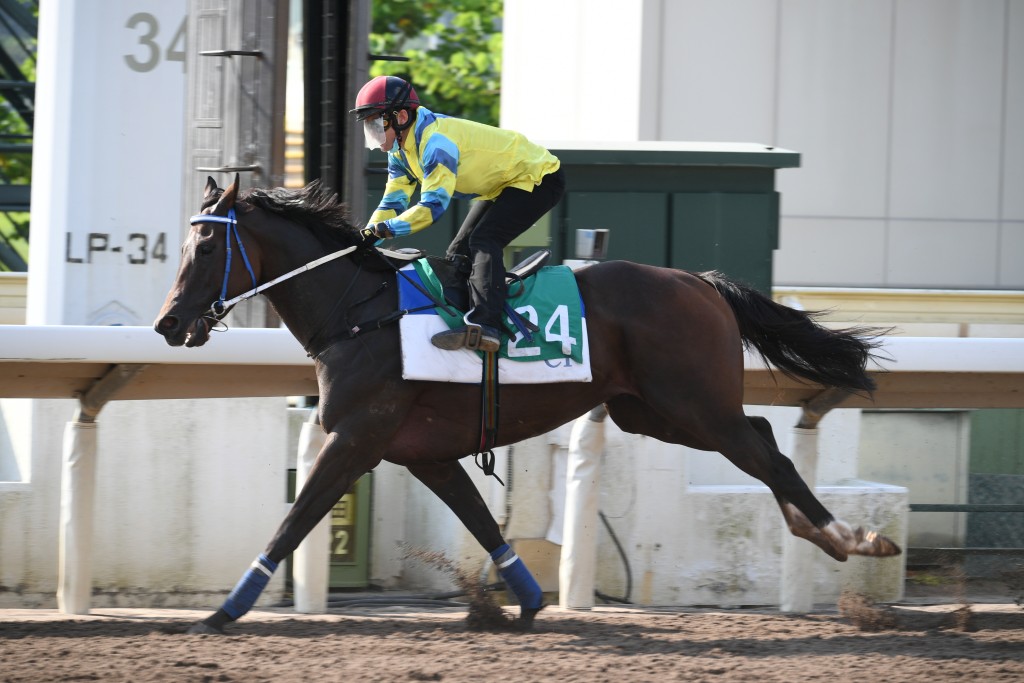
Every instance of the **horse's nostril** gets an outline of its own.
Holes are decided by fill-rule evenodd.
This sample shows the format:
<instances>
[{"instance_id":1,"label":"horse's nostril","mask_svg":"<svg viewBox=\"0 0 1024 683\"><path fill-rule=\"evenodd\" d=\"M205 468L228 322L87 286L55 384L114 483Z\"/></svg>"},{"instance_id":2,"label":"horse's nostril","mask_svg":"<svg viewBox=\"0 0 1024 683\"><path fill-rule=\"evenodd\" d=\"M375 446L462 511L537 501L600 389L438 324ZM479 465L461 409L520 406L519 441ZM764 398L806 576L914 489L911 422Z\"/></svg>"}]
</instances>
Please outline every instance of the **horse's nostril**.
<instances>
[{"instance_id":1,"label":"horse's nostril","mask_svg":"<svg viewBox=\"0 0 1024 683\"><path fill-rule=\"evenodd\" d=\"M158 322L158 330L167 331L176 328L178 324L178 320L173 316L166 316Z\"/></svg>"}]
</instances>

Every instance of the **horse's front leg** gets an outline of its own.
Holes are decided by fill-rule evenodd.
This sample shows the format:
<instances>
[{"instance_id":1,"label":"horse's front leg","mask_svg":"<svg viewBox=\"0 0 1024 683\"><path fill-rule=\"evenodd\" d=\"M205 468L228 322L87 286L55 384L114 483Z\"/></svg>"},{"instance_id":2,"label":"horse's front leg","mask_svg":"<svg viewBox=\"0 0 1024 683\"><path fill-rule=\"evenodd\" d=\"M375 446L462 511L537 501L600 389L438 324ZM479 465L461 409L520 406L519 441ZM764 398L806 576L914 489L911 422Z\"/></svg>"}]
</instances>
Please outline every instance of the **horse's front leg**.
<instances>
[{"instance_id":1,"label":"horse's front leg","mask_svg":"<svg viewBox=\"0 0 1024 683\"><path fill-rule=\"evenodd\" d=\"M490 555L499 574L518 599L520 606L520 621L524 627L529 628L538 612L544 607L543 594L540 587L524 563L504 540L497 524L477 488L458 461L444 463L433 463L408 466L409 471L441 499L456 515L473 536Z\"/></svg>"},{"instance_id":2,"label":"horse's front leg","mask_svg":"<svg viewBox=\"0 0 1024 683\"><path fill-rule=\"evenodd\" d=\"M192 627L190 633L223 633L224 625L238 619L252 608L281 561L291 553L305 537L351 487L357 479L375 466L380 458L368 459L365 454L357 455L351 445L342 441L337 432L332 432L328 437L292 507L264 552L252 564L218 611Z\"/></svg>"}]
</instances>

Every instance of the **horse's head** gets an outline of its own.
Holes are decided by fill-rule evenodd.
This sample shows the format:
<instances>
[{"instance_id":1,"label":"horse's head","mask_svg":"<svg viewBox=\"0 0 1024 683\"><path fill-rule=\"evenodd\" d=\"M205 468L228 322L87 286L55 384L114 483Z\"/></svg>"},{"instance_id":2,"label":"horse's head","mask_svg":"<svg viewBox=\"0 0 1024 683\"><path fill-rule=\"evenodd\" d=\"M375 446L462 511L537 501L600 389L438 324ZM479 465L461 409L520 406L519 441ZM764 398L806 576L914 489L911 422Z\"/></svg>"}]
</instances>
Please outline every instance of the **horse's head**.
<instances>
[{"instance_id":1,"label":"horse's head","mask_svg":"<svg viewBox=\"0 0 1024 683\"><path fill-rule=\"evenodd\" d=\"M236 294L256 284L243 250L235 221L235 206L239 190L238 174L226 189L219 188L213 178L208 178L200 214L192 217L190 230L181 250L181 260L174 284L168 294L154 325L156 331L164 337L169 345L202 346L209 338L210 328L225 312L221 305L230 292Z\"/></svg>"}]
</instances>

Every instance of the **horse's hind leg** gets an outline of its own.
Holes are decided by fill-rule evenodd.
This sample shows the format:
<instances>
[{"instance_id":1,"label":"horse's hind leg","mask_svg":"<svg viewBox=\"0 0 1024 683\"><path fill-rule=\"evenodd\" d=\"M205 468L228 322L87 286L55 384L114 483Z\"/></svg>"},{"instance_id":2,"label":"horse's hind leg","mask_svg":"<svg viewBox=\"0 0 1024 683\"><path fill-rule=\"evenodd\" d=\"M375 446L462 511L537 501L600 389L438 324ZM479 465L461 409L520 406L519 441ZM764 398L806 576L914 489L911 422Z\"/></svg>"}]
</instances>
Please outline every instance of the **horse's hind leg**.
<instances>
[{"instance_id":1,"label":"horse's hind leg","mask_svg":"<svg viewBox=\"0 0 1024 683\"><path fill-rule=\"evenodd\" d=\"M819 546L828 554L841 561L847 559L845 555L837 551L834 545L818 526L813 523L798 507L783 497L776 495L776 499L791 533L796 536L804 538ZM778 448L771 425L766 418L759 416L751 417L747 415L747 420L754 430L769 446L773 454L777 454L786 459L791 467L793 462L782 455ZM835 521L829 513L823 524L825 528ZM800 483L813 496L813 494L800 477ZM793 471L799 479L799 475L793 466Z\"/></svg>"},{"instance_id":2,"label":"horse's hind leg","mask_svg":"<svg viewBox=\"0 0 1024 683\"><path fill-rule=\"evenodd\" d=\"M543 595L539 586L523 562L503 539L498 526L475 485L458 461L444 463L433 463L408 466L409 471L444 502L490 555L500 575L519 600L521 610L520 618L523 625L529 627L537 613L543 608Z\"/></svg>"},{"instance_id":3,"label":"horse's hind leg","mask_svg":"<svg viewBox=\"0 0 1024 683\"><path fill-rule=\"evenodd\" d=\"M694 407L686 414L685 427L667 421L650 406L633 397L619 397L608 403L611 417L622 429L648 435L670 443L676 443L703 450L720 452L741 470L763 482L775 496L791 533L814 543L835 559L845 561L850 554L885 556L899 554L900 548L884 536L862 529L852 530L845 522L838 520L823 506L800 476L790 459L778 450L770 425L766 419L759 417L748 418L740 412L724 411L720 414L706 409L706 405Z\"/></svg>"},{"instance_id":4,"label":"horse's hind leg","mask_svg":"<svg viewBox=\"0 0 1024 683\"><path fill-rule=\"evenodd\" d=\"M821 527L817 526L795 505L790 501L777 497L778 503L791 533L814 543L838 560L843 561L850 554L873 556L889 556L901 554L900 548L889 539L874 532L860 527L854 529L842 520L833 518ZM784 458L778 449L770 423L764 417L748 417L748 420L757 433L768 443L773 452Z\"/></svg>"}]
</instances>

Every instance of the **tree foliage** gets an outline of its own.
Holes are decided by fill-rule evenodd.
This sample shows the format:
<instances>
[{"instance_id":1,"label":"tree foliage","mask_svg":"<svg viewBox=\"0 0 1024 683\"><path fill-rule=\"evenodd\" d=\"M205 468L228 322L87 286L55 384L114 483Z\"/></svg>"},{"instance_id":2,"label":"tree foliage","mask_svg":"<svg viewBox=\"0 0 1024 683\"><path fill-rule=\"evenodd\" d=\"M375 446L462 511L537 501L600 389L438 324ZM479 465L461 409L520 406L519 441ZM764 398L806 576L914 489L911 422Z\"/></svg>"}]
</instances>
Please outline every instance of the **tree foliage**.
<instances>
[{"instance_id":1,"label":"tree foliage","mask_svg":"<svg viewBox=\"0 0 1024 683\"><path fill-rule=\"evenodd\" d=\"M32 130L21 116L5 98L0 97L0 139L6 143L31 144ZM16 184L29 183L31 176L31 151L17 153L11 153L0 155L0 178L2 182ZM20 68L27 81L35 82L35 63L27 60Z\"/></svg>"},{"instance_id":2,"label":"tree foliage","mask_svg":"<svg viewBox=\"0 0 1024 683\"><path fill-rule=\"evenodd\" d=\"M408 62L378 61L371 63L371 76L396 75L411 79L422 102L433 111L469 119L492 125L498 125L500 109L500 79L502 44L501 23L503 1L497 0L373 0L373 26L370 38L370 49L372 54L408 57Z\"/></svg>"},{"instance_id":3,"label":"tree foliage","mask_svg":"<svg viewBox=\"0 0 1024 683\"><path fill-rule=\"evenodd\" d=\"M0 48L3 58L0 62L0 79L7 84L0 95L0 141L6 148L0 155L0 185L28 185L31 181L31 156L32 129L30 124L32 108L32 90L16 90L19 82L35 82L36 23L38 19L38 3L31 0L18 0L18 3L4 3L0 8ZM0 214L0 271L25 270L28 255L29 213L2 210Z\"/></svg>"}]
</instances>

